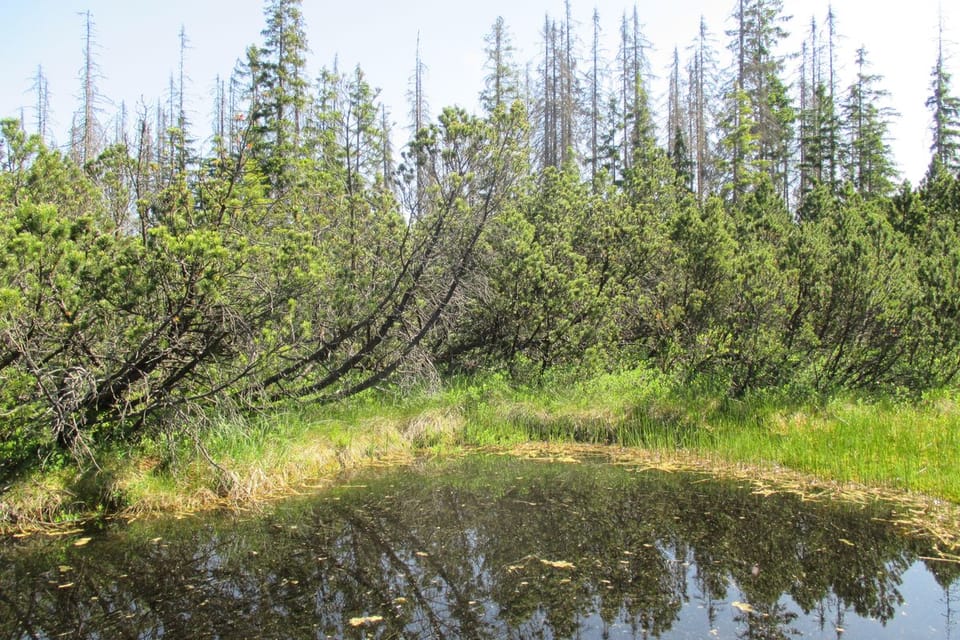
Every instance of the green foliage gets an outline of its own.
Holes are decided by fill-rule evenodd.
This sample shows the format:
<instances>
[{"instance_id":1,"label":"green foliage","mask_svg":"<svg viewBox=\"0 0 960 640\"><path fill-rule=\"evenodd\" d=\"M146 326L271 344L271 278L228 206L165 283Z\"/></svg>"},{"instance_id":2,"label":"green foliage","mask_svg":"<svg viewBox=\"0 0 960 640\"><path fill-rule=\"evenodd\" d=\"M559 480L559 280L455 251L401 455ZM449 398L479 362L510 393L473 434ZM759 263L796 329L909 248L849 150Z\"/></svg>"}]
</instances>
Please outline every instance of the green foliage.
<instances>
[{"instance_id":1,"label":"green foliage","mask_svg":"<svg viewBox=\"0 0 960 640\"><path fill-rule=\"evenodd\" d=\"M915 346L908 362L917 378L914 386L933 387L955 383L960 367L960 250L960 180L940 169L922 185L918 193L901 205L905 210L902 217L909 221L908 236L911 247L916 254L919 301L914 310L916 321L914 329Z\"/></svg>"},{"instance_id":2,"label":"green foliage","mask_svg":"<svg viewBox=\"0 0 960 640\"><path fill-rule=\"evenodd\" d=\"M844 107L845 114L847 158L846 177L856 188L860 194L868 197L890 195L896 173L887 138L890 118L894 115L892 110L882 105L888 94L877 86L881 77L867 72L868 63L865 50L861 48L857 53L857 76L855 82L850 86L848 98Z\"/></svg>"},{"instance_id":3,"label":"green foliage","mask_svg":"<svg viewBox=\"0 0 960 640\"><path fill-rule=\"evenodd\" d=\"M480 297L471 304L462 331L452 336L451 352L466 353L469 349L483 355L488 365L505 362L512 373L523 377L541 375L554 364L579 362L588 347L602 341L603 326L609 265L605 265L602 242L614 232L604 228L607 203L591 194L591 189L569 168L565 170L547 168L538 185L531 183L515 205L509 206L498 218L483 238L484 288L493 295Z\"/></svg>"},{"instance_id":4,"label":"green foliage","mask_svg":"<svg viewBox=\"0 0 960 640\"><path fill-rule=\"evenodd\" d=\"M799 204L791 209L790 152L795 117L782 76L784 60L769 53L783 37L780 2L751 1L736 36L743 69L728 90L716 137L700 130L689 142L706 158L706 140L719 137L724 167L698 167L698 182L725 174L715 193L691 194L681 117L669 153L659 146L646 92L639 25L624 22L619 85L597 127L599 170L587 178L576 152L576 110L567 33L551 45L566 71L537 105L552 108L553 149L532 136L527 104L517 91L505 25L498 21L490 40L490 75L481 118L453 108L416 130L398 170L393 169L386 115L363 71L324 70L315 87L307 80L305 28L299 0L270 0L262 45L251 47L231 86L231 112L223 105L213 149L204 157L190 155L182 122L153 141L144 116L136 142L120 140L80 167L11 120L1 122L0 171L0 444L11 461L56 448L82 456L99 443L132 440L160 431L192 442L219 415L246 415L290 402L328 403L394 384L405 390L436 384L438 375L502 373L524 383L546 384L561 372L589 376L641 365L690 383L706 378L737 399L770 387L817 395L861 389L914 393L955 382L960 366L960 184L945 162L936 163L918 190L905 183L893 197L894 166L885 139L889 114L879 103L883 96L860 51L857 77L842 108L830 103L824 83L815 86L815 105L804 112ZM542 169L531 171L532 158L549 156Z\"/></svg>"},{"instance_id":5,"label":"green foliage","mask_svg":"<svg viewBox=\"0 0 960 640\"><path fill-rule=\"evenodd\" d=\"M931 93L925 104L932 112L932 139L931 150L933 154L930 170L941 168L953 173L960 171L960 98L954 95L951 86L952 75L946 68L942 28L942 23L938 43L938 57L931 74Z\"/></svg>"},{"instance_id":6,"label":"green foliage","mask_svg":"<svg viewBox=\"0 0 960 640\"><path fill-rule=\"evenodd\" d=\"M808 197L815 188L825 186L830 194L835 194L839 189L839 175L838 168L841 159L839 147L841 122L830 90L823 82L819 82L812 90L808 99L810 103L800 115L801 134L799 142L801 149L800 171L801 175L800 195L801 199ZM802 208L799 216L803 217Z\"/></svg>"}]
</instances>

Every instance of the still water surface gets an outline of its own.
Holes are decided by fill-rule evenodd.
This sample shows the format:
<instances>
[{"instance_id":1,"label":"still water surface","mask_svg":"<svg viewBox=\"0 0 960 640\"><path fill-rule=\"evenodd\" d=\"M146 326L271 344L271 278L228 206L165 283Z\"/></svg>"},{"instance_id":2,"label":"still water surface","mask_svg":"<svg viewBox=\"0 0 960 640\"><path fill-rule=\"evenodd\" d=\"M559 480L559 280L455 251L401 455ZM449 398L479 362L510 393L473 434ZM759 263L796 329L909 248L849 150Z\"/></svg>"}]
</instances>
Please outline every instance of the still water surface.
<instances>
[{"instance_id":1,"label":"still water surface","mask_svg":"<svg viewBox=\"0 0 960 640\"><path fill-rule=\"evenodd\" d=\"M960 566L922 559L932 553L925 543L896 534L889 506L810 502L791 495L761 496L742 484L712 480L706 476L644 471L598 463L544 463L497 457L476 457L364 474L314 496L289 499L255 516L225 514L108 526L70 539L33 539L0 543L0 638L791 638L960 638Z\"/></svg>"}]
</instances>

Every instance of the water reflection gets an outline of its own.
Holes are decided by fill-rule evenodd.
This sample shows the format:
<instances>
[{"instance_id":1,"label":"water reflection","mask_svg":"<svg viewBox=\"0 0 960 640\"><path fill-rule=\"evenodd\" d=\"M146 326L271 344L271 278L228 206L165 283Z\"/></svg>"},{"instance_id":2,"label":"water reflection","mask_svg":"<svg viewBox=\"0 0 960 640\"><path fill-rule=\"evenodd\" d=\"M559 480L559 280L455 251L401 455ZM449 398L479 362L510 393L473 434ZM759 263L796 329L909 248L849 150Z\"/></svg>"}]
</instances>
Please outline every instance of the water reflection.
<instances>
[{"instance_id":1,"label":"water reflection","mask_svg":"<svg viewBox=\"0 0 960 640\"><path fill-rule=\"evenodd\" d=\"M957 566L943 563L917 564L928 551L921 542L900 538L890 525L887 507L808 503L791 496L764 497L736 484L708 481L700 476L643 472L597 464L544 464L497 458L474 458L417 473L396 471L365 478L316 498L291 500L257 519L225 517L156 522L103 531L82 547L71 541L33 540L0 548L0 638L630 638L950 637L957 600Z\"/></svg>"}]
</instances>

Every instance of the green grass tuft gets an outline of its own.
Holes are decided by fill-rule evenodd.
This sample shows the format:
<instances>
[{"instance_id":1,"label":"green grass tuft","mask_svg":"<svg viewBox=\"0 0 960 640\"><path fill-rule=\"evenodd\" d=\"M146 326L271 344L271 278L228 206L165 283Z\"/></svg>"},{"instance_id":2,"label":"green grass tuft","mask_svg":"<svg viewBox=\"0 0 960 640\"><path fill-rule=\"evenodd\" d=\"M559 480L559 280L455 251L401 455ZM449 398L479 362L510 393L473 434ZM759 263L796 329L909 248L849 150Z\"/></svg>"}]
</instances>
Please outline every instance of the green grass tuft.
<instances>
[{"instance_id":1,"label":"green grass tuft","mask_svg":"<svg viewBox=\"0 0 960 640\"><path fill-rule=\"evenodd\" d=\"M206 427L194 429L196 438L167 436L97 453L98 466L79 470L69 464L27 471L14 481L0 506L0 520L11 522L47 521L121 509L169 511L260 499L331 480L341 470L414 455L445 455L476 447L512 448L531 442L608 445L642 448L666 456L680 452L719 462L788 468L827 480L918 492L960 503L960 392L948 389L914 401L892 398L866 399L848 395L828 399L794 398L782 392L759 392L732 399L708 384L684 385L662 374L643 368L581 380L558 377L538 386L515 386L499 375L450 380L442 390L407 393L372 392L335 406L296 405L258 416L213 420Z\"/></svg>"}]
</instances>

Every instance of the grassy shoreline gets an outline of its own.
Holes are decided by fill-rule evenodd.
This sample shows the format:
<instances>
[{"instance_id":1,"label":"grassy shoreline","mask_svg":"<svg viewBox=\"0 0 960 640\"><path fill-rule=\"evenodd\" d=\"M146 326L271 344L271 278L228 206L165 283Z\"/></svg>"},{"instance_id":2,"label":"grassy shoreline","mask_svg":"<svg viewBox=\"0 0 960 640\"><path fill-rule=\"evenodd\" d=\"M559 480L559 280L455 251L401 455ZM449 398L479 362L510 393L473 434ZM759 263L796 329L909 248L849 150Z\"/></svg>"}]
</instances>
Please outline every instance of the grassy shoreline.
<instances>
[{"instance_id":1,"label":"grassy shoreline","mask_svg":"<svg viewBox=\"0 0 960 640\"><path fill-rule=\"evenodd\" d=\"M651 371L638 370L576 382L558 380L537 388L517 388L498 377L453 382L440 392L420 392L406 396L374 394L334 407L297 407L252 419L215 421L199 438L160 439L97 453L98 466L80 470L70 464L58 469L36 469L15 480L0 496L0 528L6 532L109 514L174 513L216 506L244 506L333 482L342 471L375 464L393 464L426 455L453 455L476 450L557 455L587 451L666 469L681 468L770 480L775 485L833 491L853 497L866 494L955 511L960 502L960 394L944 391L915 401L838 397L823 401L794 401L782 394L764 393L737 399L675 383Z\"/></svg>"}]
</instances>

